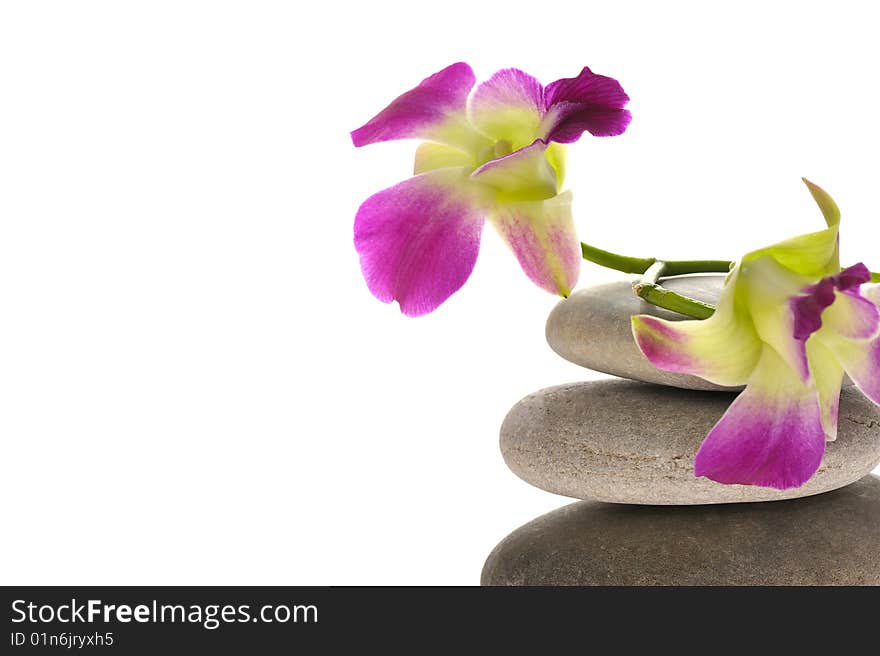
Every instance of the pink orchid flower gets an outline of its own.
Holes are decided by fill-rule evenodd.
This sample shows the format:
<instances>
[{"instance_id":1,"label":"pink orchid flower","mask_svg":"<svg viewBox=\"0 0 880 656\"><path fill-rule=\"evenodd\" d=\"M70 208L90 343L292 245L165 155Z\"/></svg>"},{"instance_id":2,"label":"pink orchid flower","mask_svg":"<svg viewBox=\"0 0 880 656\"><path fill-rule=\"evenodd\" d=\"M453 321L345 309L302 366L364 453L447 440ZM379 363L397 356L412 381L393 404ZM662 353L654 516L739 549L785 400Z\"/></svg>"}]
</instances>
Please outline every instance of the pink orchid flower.
<instances>
[{"instance_id":1,"label":"pink orchid flower","mask_svg":"<svg viewBox=\"0 0 880 656\"><path fill-rule=\"evenodd\" d=\"M632 317L634 335L642 352L656 367L669 371L693 374L723 386L747 386L705 438L693 461L695 474L725 484L737 483L785 489L802 485L819 469L827 441L837 436L839 394L845 372L866 396L880 406L880 293L876 287L864 286L873 276L862 263L841 270L839 255L839 209L827 193L808 182L808 186L829 224L825 230L801 236L746 254L729 274L714 314L707 320L674 322L643 315Z\"/></svg>"},{"instance_id":2,"label":"pink orchid flower","mask_svg":"<svg viewBox=\"0 0 880 656\"><path fill-rule=\"evenodd\" d=\"M577 280L582 255L571 216L571 192L561 193L565 164L564 144L576 141L585 130L596 136L616 136L624 131L632 118L624 107L629 99L616 80L593 73L586 67L576 78L562 79L544 87L533 77L517 69L503 69L474 89L475 77L468 64L456 63L423 80L418 86L400 96L366 124L350 134L355 147L395 139L418 138L426 141L417 148L413 178L373 195L362 204L355 219L354 240L368 288L382 302L397 300L404 315L417 316L431 312L462 286L472 272L478 254L483 226L487 218L510 246L530 280L547 291L567 297Z\"/></svg>"}]
</instances>

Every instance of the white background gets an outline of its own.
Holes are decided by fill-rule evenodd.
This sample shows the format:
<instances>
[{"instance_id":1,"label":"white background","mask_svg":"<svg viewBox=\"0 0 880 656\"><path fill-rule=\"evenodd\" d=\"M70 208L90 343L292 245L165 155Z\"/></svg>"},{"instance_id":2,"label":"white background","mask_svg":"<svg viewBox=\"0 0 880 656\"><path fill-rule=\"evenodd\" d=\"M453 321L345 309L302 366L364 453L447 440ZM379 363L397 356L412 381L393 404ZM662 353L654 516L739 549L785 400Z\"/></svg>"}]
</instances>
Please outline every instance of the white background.
<instances>
[{"instance_id":1,"label":"white background","mask_svg":"<svg viewBox=\"0 0 880 656\"><path fill-rule=\"evenodd\" d=\"M5 2L0 15L0 582L13 584L475 584L485 556L508 531L568 501L527 486L506 469L497 447L498 427L511 404L540 387L598 376L555 357L543 339L544 319L557 300L529 283L492 229L486 230L479 262L468 284L433 315L410 320L372 298L362 281L350 229L362 199L409 176L413 142L352 148L347 134L420 79L457 60L468 61L482 80L501 67L518 66L547 82L576 74L584 65L619 79L632 98L633 123L624 137L603 140L586 137L569 150L578 232L588 242L637 255L727 257L824 225L799 179L803 174L830 190L843 209L843 260L880 267L880 87L877 76L880 46L870 3L788 3L562 2L150 2ZM585 265L580 285L615 276Z\"/></svg>"}]
</instances>

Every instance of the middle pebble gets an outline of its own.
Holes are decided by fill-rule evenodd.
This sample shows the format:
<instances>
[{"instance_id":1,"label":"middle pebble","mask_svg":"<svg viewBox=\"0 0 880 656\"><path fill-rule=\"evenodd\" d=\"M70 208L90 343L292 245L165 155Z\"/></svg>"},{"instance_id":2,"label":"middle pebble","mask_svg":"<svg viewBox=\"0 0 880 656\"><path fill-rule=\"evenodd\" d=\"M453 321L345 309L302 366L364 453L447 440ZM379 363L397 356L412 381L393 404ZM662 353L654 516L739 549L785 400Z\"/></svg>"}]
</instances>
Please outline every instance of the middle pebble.
<instances>
[{"instance_id":1,"label":"middle pebble","mask_svg":"<svg viewBox=\"0 0 880 656\"><path fill-rule=\"evenodd\" d=\"M629 381L607 380L558 386L536 392L517 403L508 414L501 428L501 451L508 466L519 477L540 489L570 497L620 503L679 505L769 501L802 497L834 490L864 477L880 462L880 409L851 387L841 392L838 439L827 444L825 456L816 474L800 488L781 490L752 486L719 484L693 475L693 458L703 439L734 399L736 394L685 390Z\"/></svg>"}]
</instances>

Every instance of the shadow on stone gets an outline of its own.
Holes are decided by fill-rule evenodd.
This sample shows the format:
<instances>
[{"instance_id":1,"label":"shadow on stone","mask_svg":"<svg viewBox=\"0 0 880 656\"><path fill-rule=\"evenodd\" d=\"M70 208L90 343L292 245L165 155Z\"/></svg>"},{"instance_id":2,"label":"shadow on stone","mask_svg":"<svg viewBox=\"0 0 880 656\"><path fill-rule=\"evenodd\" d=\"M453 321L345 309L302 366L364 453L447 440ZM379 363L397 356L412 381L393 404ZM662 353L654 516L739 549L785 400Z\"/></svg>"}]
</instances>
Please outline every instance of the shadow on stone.
<instances>
[{"instance_id":1,"label":"shadow on stone","mask_svg":"<svg viewBox=\"0 0 880 656\"><path fill-rule=\"evenodd\" d=\"M586 501L575 503L540 517L513 532L497 546L486 561L480 582L488 585L880 585L880 478L872 475L833 492L800 499L763 503L698 506L635 506Z\"/></svg>"}]
</instances>

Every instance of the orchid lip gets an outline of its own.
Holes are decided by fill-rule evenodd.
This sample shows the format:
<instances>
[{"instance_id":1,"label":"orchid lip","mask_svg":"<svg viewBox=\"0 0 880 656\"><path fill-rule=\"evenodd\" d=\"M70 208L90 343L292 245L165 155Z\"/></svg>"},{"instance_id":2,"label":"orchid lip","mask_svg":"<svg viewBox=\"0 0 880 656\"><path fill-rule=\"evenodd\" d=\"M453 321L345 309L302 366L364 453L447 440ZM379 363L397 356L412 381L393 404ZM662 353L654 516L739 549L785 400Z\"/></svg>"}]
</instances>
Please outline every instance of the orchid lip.
<instances>
[{"instance_id":1,"label":"orchid lip","mask_svg":"<svg viewBox=\"0 0 880 656\"><path fill-rule=\"evenodd\" d=\"M870 272L862 262L846 269L835 275L825 277L817 283L807 287L803 290L801 295L794 298L791 303L791 308L794 315L794 324L793 335L796 340L804 341L823 327L823 313L836 302L839 293L850 294L862 284L870 281L871 276Z\"/></svg>"}]
</instances>

